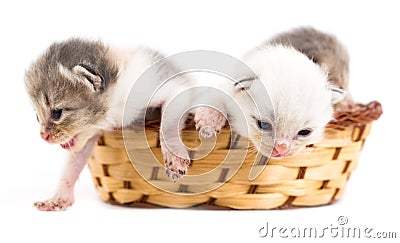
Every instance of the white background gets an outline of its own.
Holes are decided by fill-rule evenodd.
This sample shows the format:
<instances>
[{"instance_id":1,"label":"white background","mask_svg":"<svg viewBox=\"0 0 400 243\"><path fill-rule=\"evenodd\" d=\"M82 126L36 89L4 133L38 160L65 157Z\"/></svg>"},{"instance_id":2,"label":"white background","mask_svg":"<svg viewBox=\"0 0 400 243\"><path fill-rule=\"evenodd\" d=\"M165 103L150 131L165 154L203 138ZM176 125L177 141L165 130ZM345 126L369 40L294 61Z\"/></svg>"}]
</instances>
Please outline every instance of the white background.
<instances>
[{"instance_id":1,"label":"white background","mask_svg":"<svg viewBox=\"0 0 400 243\"><path fill-rule=\"evenodd\" d=\"M228 1L201 1L190 3L186 1L146 1L126 4L116 0L105 3L68 0L64 2L48 1L1 1L0 6L0 62L1 73L0 104L1 108L0 221L0 242L75 242L79 240L98 242L188 241L193 242L211 241L216 242L268 242L258 236L258 230L268 222L272 225L294 227L298 226L323 227L337 224L337 217L343 215L348 217L350 226L371 227L378 231L397 231L400 238L399 219L399 132L397 114L399 102L400 39L399 34L400 13L395 1L244 1L238 4ZM67 153L58 146L50 146L41 140L34 112L27 98L23 83L24 70L51 42L75 36L98 38L117 44L144 45L158 49L167 54L200 49L220 51L240 58L243 53L278 32L305 25L309 25L334 34L348 47L351 57L351 91L355 100L364 103L377 99L383 104L384 114L375 124L362 154L358 169L352 175L342 200L330 206L280 211L221 211L158 209L153 210L117 207L102 203L93 185L87 167L82 173L75 190L76 202L73 207L64 212L52 213L37 211L32 205L33 201L46 199L52 195Z\"/></svg>"}]
</instances>

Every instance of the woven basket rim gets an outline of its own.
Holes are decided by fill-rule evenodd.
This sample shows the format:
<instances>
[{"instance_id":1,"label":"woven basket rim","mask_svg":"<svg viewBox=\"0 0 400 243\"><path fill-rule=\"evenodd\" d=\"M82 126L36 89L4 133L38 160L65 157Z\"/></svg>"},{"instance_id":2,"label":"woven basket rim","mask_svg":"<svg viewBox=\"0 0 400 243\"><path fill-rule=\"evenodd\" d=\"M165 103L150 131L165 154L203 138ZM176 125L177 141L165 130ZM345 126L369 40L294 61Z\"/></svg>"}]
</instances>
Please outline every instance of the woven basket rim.
<instances>
[{"instance_id":1,"label":"woven basket rim","mask_svg":"<svg viewBox=\"0 0 400 243\"><path fill-rule=\"evenodd\" d=\"M383 112L381 103L377 101L373 101L366 104L357 103L354 107L350 108L340 109L335 111L331 120L325 127L328 128L343 130L347 127L354 126L361 126L373 121L379 119ZM150 127L159 128L160 121L160 117L154 119L146 120L145 127ZM193 128L194 124L193 114L190 114L186 122L186 128ZM156 110L151 112L161 112ZM226 126L229 127L229 125Z\"/></svg>"},{"instance_id":2,"label":"woven basket rim","mask_svg":"<svg viewBox=\"0 0 400 243\"><path fill-rule=\"evenodd\" d=\"M329 128L338 129L342 130L346 127L353 126L361 126L378 119L382 114L382 108L381 104L377 101L373 101L367 104L358 104L353 108L351 108L336 110L333 116L333 119L328 123L326 127Z\"/></svg>"}]
</instances>

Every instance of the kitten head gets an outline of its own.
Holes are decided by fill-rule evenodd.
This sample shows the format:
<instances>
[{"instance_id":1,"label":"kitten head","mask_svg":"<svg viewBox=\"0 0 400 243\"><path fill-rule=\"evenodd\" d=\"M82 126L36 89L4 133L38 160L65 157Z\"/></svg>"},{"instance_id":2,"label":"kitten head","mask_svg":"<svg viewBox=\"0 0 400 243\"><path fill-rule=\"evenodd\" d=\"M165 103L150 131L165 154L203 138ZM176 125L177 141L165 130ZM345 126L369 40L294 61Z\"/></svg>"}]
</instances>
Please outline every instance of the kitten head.
<instances>
[{"instance_id":1,"label":"kitten head","mask_svg":"<svg viewBox=\"0 0 400 243\"><path fill-rule=\"evenodd\" d=\"M338 102L343 96L343 91L333 86L328 82L327 75L323 70L304 55L292 48L281 46L267 46L266 48L253 51L245 57L245 61L254 71L259 76L250 89L260 112L251 114L250 137L258 150L266 156L276 158L296 156L306 145L320 141L323 137L325 127L332 117L333 111L332 104ZM266 88L270 97L257 97L257 91Z\"/></svg>"},{"instance_id":2,"label":"kitten head","mask_svg":"<svg viewBox=\"0 0 400 243\"><path fill-rule=\"evenodd\" d=\"M96 124L104 118L107 110L106 101L106 91L111 82L115 81L118 71L115 64L109 59L109 49L99 42L92 42L79 39L71 39L64 42L54 44L49 47L42 56L35 61L26 72L25 79L26 88L37 113L37 118L40 124L40 133L43 139L50 143L58 143L64 148L73 151L80 151L86 143L88 139L94 135L99 129Z\"/></svg>"}]
</instances>

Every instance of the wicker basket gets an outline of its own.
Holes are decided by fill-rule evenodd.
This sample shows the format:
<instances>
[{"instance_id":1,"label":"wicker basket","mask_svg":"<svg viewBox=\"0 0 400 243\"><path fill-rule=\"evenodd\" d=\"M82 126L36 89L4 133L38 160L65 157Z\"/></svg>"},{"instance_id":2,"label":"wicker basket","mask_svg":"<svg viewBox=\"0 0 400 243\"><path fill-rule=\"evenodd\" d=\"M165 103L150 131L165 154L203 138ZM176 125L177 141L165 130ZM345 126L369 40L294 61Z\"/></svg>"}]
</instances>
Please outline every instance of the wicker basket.
<instances>
[{"instance_id":1,"label":"wicker basket","mask_svg":"<svg viewBox=\"0 0 400 243\"><path fill-rule=\"evenodd\" d=\"M356 169L360 153L366 139L370 132L372 122L382 114L381 105L377 102L372 102L367 105L361 105L353 111L336 111L334 122L328 124L324 140L320 143L308 146L301 154L293 158L276 160L271 159L258 177L252 181L248 179L249 172L257 155L249 152L240 167L227 182L216 188L203 193L190 193L191 191L223 181L232 168L228 166L220 166L221 160L229 151L240 150L248 143L248 139L237 137L233 138L228 127L222 130L218 135L216 144L212 153L203 159L193 161L189 168L188 174L180 181L173 183L165 176L165 170L161 162L156 165L143 161L139 174L132 165L125 150L122 132L118 130L105 133L99 141L89 161L89 166L94 183L102 199L113 204L142 207L166 207L179 208L194 207L218 209L269 209L305 206L313 206L329 204L339 199L342 195L346 184L352 172ZM162 162L158 139L158 127L157 122L149 122L146 127L147 142L155 156ZM199 144L198 135L193 126L189 126L182 133L183 142L189 147L195 147ZM214 170L213 176L204 180L185 184L185 177ZM129 141L135 141L134 132L124 134ZM153 184L168 186L168 191L160 189ZM237 142L232 147L231 139ZM140 153L140 148L135 148L136 152Z\"/></svg>"}]
</instances>

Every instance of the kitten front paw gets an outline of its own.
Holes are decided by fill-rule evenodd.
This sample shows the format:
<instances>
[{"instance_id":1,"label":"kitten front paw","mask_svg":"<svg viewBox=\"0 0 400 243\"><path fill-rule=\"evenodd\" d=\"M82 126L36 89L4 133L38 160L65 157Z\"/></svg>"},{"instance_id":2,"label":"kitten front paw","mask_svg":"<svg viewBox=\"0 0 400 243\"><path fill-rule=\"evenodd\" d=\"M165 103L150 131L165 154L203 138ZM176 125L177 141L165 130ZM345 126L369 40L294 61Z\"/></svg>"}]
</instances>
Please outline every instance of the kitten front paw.
<instances>
[{"instance_id":1,"label":"kitten front paw","mask_svg":"<svg viewBox=\"0 0 400 243\"><path fill-rule=\"evenodd\" d=\"M220 132L223 126L225 126L226 120L224 115L218 111L214 109L207 107L201 107L196 110L196 114L195 115L194 120L196 124L196 128L199 132L200 136L204 138L209 138Z\"/></svg>"},{"instance_id":2,"label":"kitten front paw","mask_svg":"<svg viewBox=\"0 0 400 243\"><path fill-rule=\"evenodd\" d=\"M57 198L55 199L50 199L45 201L37 202L34 203L34 207L41 211L64 211L70 206L73 204L73 200Z\"/></svg>"},{"instance_id":3,"label":"kitten front paw","mask_svg":"<svg viewBox=\"0 0 400 243\"><path fill-rule=\"evenodd\" d=\"M164 154L165 159L166 173L169 178L173 181L175 182L180 179L186 174L190 161L189 159L181 158L174 154L170 152L168 152Z\"/></svg>"}]
</instances>

